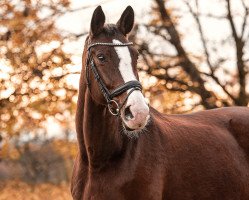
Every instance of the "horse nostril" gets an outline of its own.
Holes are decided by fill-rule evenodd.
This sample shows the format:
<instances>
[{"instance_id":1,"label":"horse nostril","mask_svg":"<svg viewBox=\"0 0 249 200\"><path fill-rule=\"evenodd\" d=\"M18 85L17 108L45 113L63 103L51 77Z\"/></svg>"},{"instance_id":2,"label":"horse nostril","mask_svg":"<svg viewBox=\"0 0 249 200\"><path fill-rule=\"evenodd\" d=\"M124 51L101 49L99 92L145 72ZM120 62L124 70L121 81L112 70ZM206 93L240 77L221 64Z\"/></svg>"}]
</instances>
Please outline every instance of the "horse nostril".
<instances>
[{"instance_id":1,"label":"horse nostril","mask_svg":"<svg viewBox=\"0 0 249 200\"><path fill-rule=\"evenodd\" d=\"M125 108L124 112L125 118L126 120L130 120L134 118L133 114L131 113L130 106L129 106Z\"/></svg>"}]
</instances>

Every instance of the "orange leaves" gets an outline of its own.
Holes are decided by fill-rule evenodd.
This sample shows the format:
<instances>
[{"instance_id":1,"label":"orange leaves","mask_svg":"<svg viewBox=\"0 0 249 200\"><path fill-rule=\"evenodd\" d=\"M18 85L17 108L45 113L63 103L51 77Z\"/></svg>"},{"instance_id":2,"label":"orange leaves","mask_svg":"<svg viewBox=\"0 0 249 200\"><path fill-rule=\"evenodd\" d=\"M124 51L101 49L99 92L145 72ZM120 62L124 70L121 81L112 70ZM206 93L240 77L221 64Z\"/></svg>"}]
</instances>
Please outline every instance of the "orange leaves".
<instances>
[{"instance_id":1,"label":"orange leaves","mask_svg":"<svg viewBox=\"0 0 249 200\"><path fill-rule=\"evenodd\" d=\"M71 158L71 159L76 157L78 151L78 147L77 146L74 142L70 142L66 140L54 140L53 142L53 146L54 150L66 159Z\"/></svg>"},{"instance_id":2,"label":"orange leaves","mask_svg":"<svg viewBox=\"0 0 249 200\"><path fill-rule=\"evenodd\" d=\"M5 159L18 160L20 158L20 154L17 149L12 147L8 142L4 142L3 146L1 148L0 155L0 159Z\"/></svg>"},{"instance_id":3,"label":"orange leaves","mask_svg":"<svg viewBox=\"0 0 249 200\"><path fill-rule=\"evenodd\" d=\"M53 116L64 111L72 112L72 104L71 100L76 93L76 89L70 87L64 77L69 74L68 65L71 64L71 56L63 50L63 34L55 25L56 16L59 15L60 11L65 11L69 5L70 1L66 0L41 1L21 0L16 3L6 0L1 2L0 13L3 14L0 20L0 27L4 37L0 36L0 58L5 60L7 65L12 69L7 72L8 76L4 81L1 81L0 94L0 117L8 120L0 120L0 130L11 136L16 135L25 130L39 128L42 121L46 120L47 116ZM54 69L60 69L60 73L54 73ZM2 98L1 93L10 94ZM63 93L58 91L64 89Z\"/></svg>"}]
</instances>

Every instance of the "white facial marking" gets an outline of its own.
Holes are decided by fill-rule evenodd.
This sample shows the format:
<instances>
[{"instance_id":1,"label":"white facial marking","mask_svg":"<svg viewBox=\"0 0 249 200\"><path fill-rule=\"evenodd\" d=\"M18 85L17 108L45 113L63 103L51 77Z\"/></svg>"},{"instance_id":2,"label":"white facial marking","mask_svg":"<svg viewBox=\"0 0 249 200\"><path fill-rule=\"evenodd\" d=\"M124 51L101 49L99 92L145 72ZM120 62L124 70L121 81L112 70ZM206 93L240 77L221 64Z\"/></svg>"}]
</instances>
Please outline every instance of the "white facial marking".
<instances>
[{"instance_id":1,"label":"white facial marking","mask_svg":"<svg viewBox=\"0 0 249 200\"><path fill-rule=\"evenodd\" d=\"M119 47L120 46L115 46L114 49L115 49L118 56L120 60L119 64L119 68L121 75L124 80L124 82L127 82L133 80L137 80L133 72L131 62L131 58L129 50L127 46ZM122 42L118 41L120 40L113 39L113 43L117 43L121 44Z\"/></svg>"},{"instance_id":2,"label":"white facial marking","mask_svg":"<svg viewBox=\"0 0 249 200\"><path fill-rule=\"evenodd\" d=\"M149 108L141 91L135 90L135 91L131 93L127 100L126 105L129 106L131 111L135 118L125 123L131 128L135 129L142 124L146 124L148 120L149 110ZM135 76L133 71L132 64L131 56L129 50L127 46L115 46L114 48L120 60L119 65L119 70L123 79L125 83L129 81L136 80L137 80ZM113 43L123 43L118 40L114 39L113 39Z\"/></svg>"}]
</instances>

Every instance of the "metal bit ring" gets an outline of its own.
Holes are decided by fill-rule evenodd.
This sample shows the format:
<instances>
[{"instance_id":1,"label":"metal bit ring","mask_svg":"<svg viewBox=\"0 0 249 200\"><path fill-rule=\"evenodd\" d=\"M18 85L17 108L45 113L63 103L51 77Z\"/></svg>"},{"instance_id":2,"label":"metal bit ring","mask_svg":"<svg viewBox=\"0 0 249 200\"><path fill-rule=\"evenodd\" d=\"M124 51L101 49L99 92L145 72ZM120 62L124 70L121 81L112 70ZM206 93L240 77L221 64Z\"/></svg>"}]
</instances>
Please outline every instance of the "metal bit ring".
<instances>
[{"instance_id":1,"label":"metal bit ring","mask_svg":"<svg viewBox=\"0 0 249 200\"><path fill-rule=\"evenodd\" d=\"M117 102L118 101L113 100L110 100L108 103L108 108L111 114L115 116L119 115L119 110L120 112L119 105ZM113 106L114 104L115 106L116 107Z\"/></svg>"}]
</instances>

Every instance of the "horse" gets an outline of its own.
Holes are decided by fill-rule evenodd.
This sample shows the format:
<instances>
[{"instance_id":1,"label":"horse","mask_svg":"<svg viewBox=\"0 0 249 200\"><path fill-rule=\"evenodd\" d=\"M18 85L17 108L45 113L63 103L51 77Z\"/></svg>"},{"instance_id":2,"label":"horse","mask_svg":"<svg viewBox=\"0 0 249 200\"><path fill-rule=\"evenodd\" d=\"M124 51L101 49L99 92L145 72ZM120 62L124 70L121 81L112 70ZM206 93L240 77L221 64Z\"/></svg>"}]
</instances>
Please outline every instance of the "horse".
<instances>
[{"instance_id":1,"label":"horse","mask_svg":"<svg viewBox=\"0 0 249 200\"><path fill-rule=\"evenodd\" d=\"M197 112L189 114L162 114L147 104L142 92L142 88L136 67L139 54L127 37L133 27L134 21L134 12L131 6L127 7L116 24L105 24L105 14L99 5L93 13L89 33L86 39L82 59L82 68L79 86L79 92L76 115L76 128L78 144L78 153L74 164L71 182L71 192L74 200L202 200L249 200L249 107L238 107L222 108Z\"/></svg>"}]
</instances>

